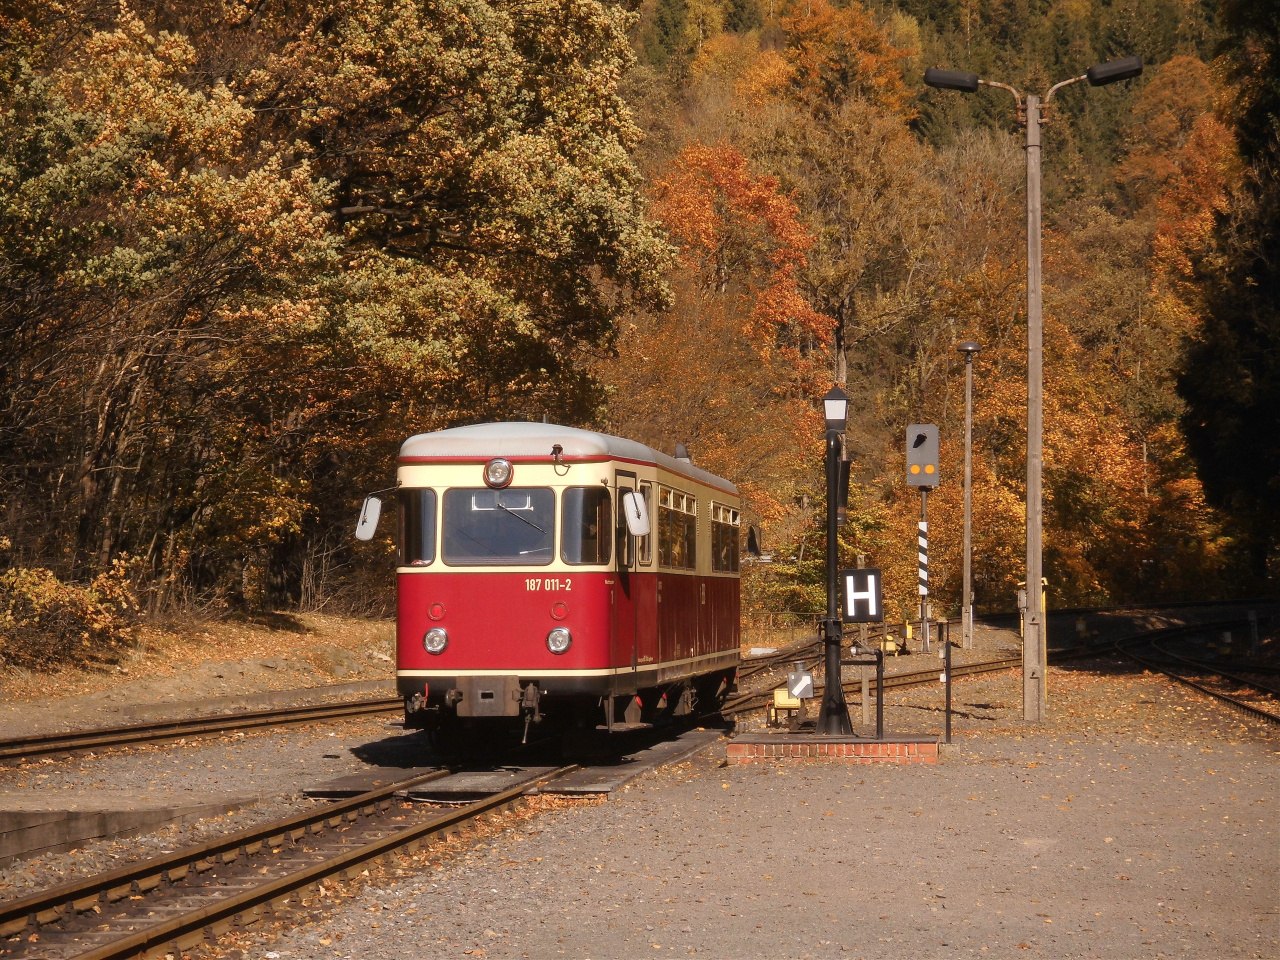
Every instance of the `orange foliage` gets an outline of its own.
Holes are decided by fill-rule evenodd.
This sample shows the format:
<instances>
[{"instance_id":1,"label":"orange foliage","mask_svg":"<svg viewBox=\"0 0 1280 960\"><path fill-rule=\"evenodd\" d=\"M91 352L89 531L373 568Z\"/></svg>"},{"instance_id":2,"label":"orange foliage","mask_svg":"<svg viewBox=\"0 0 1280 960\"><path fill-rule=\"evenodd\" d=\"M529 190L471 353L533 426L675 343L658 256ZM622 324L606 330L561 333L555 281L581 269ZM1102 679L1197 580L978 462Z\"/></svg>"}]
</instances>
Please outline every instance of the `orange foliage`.
<instances>
[{"instance_id":1,"label":"orange foliage","mask_svg":"<svg viewBox=\"0 0 1280 960\"><path fill-rule=\"evenodd\" d=\"M791 363L807 364L814 358L815 349L830 342L833 321L813 309L797 287L797 271L806 265L805 251L812 245L812 238L800 222L795 204L780 193L776 176L753 177L742 154L726 145L706 146L695 144L684 149L677 160L673 176L658 183L655 211L680 247L679 260L709 290L737 297L742 336L754 344L762 359L768 360L776 349Z\"/></svg>"},{"instance_id":2,"label":"orange foliage","mask_svg":"<svg viewBox=\"0 0 1280 960\"><path fill-rule=\"evenodd\" d=\"M735 86L735 93L741 102L753 111L759 111L775 99L788 87L794 72L794 66L774 50L761 50L750 62L739 77Z\"/></svg>"},{"instance_id":3,"label":"orange foliage","mask_svg":"<svg viewBox=\"0 0 1280 960\"><path fill-rule=\"evenodd\" d=\"M912 96L902 79L902 61L914 52L896 48L889 41L888 33L865 8L855 2L840 10L823 0L806 0L803 13L797 12L782 21L788 33L787 58L795 68L792 78L793 88L798 98L816 112L829 111L851 98L867 99L886 111L907 119L915 115L911 105Z\"/></svg>"},{"instance_id":4,"label":"orange foliage","mask_svg":"<svg viewBox=\"0 0 1280 960\"><path fill-rule=\"evenodd\" d=\"M1208 66L1192 56L1179 56L1164 64L1143 91L1135 108L1135 122L1128 132L1131 146L1118 174L1121 182L1139 200L1155 210L1157 224L1152 243L1153 294L1165 319L1182 335L1193 335L1199 320L1198 294L1193 285L1193 261L1209 253L1217 219L1229 210L1231 191L1241 172L1237 146L1231 130L1212 112L1217 93Z\"/></svg>"},{"instance_id":5,"label":"orange foliage","mask_svg":"<svg viewBox=\"0 0 1280 960\"><path fill-rule=\"evenodd\" d=\"M777 178L752 175L743 156L731 147L693 144L681 152L666 178L656 184L654 210L678 248L677 264L669 276L676 303L668 313L635 315L618 336L616 358L604 364L600 374L611 387L611 429L667 450L676 439L687 443L699 465L738 481L752 516L775 520L786 514L792 492L822 436L816 396L823 387L833 323L811 307L796 282L812 239L800 222L795 205L780 192Z\"/></svg>"}]
</instances>

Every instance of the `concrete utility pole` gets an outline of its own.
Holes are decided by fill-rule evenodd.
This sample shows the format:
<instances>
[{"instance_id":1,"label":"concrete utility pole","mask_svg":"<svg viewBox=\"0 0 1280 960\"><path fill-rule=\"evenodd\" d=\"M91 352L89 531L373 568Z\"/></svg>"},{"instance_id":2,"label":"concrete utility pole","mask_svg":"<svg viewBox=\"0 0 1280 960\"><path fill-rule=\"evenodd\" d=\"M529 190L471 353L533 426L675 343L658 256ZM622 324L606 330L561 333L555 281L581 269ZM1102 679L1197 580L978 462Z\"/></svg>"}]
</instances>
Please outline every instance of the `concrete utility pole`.
<instances>
[{"instance_id":1,"label":"concrete utility pole","mask_svg":"<svg viewBox=\"0 0 1280 960\"><path fill-rule=\"evenodd\" d=\"M1027 199L1027 430L1026 465L1026 576L1028 608L1024 641L1023 695L1025 720L1042 721L1047 713L1047 691L1045 681L1047 654L1044 620L1042 557L1043 513L1042 489L1043 415L1043 341L1041 263L1041 232L1042 226L1041 179L1040 102L1035 95L1027 95L1025 108Z\"/></svg>"},{"instance_id":2,"label":"concrete utility pole","mask_svg":"<svg viewBox=\"0 0 1280 960\"><path fill-rule=\"evenodd\" d=\"M1027 232L1028 395L1026 465L1026 607L1023 664L1024 720L1038 722L1047 716L1045 605L1043 596L1042 549L1043 506L1042 493L1043 378L1041 259L1041 115L1059 89L1086 79L1093 86L1102 86L1141 75L1143 67L1139 57L1129 57L1091 67L1083 74L1060 82L1049 89L1042 103L1034 94L1023 98L1020 92L1008 84L980 79L976 73L928 68L923 79L928 86L974 94L982 85L1004 89L1012 93L1018 106L1019 120L1026 129Z\"/></svg>"},{"instance_id":3,"label":"concrete utility pole","mask_svg":"<svg viewBox=\"0 0 1280 960\"><path fill-rule=\"evenodd\" d=\"M972 649L973 643L972 539L972 484L973 358L982 348L975 341L963 341L954 348L963 355L965 360L965 414L963 540L963 576L961 610L962 649Z\"/></svg>"}]
</instances>

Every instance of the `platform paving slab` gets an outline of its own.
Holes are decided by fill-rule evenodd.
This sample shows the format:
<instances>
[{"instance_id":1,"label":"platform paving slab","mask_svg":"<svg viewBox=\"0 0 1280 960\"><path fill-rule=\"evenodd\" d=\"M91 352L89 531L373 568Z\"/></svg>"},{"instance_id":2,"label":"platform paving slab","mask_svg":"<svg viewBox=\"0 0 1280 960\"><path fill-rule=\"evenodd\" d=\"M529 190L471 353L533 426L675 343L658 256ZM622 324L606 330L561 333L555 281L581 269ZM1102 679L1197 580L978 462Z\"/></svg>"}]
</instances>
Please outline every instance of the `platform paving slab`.
<instances>
[{"instance_id":1,"label":"platform paving slab","mask_svg":"<svg viewBox=\"0 0 1280 960\"><path fill-rule=\"evenodd\" d=\"M443 769L439 766L425 766L402 768L374 768L354 774L322 782L303 789L302 794L308 798L332 800L351 798L394 783L433 773Z\"/></svg>"},{"instance_id":2,"label":"platform paving slab","mask_svg":"<svg viewBox=\"0 0 1280 960\"><path fill-rule=\"evenodd\" d=\"M663 766L680 763L698 754L713 748L724 739L722 732L715 730L692 730L672 739L663 741L646 749L629 754L616 763L586 767L542 787L542 792L559 795L608 795L646 773Z\"/></svg>"},{"instance_id":3,"label":"platform paving slab","mask_svg":"<svg viewBox=\"0 0 1280 960\"><path fill-rule=\"evenodd\" d=\"M504 766L483 770L461 771L449 777L409 789L406 794L410 799L417 800L456 802L478 799L509 789L521 781L549 773L557 768L549 766Z\"/></svg>"}]
</instances>

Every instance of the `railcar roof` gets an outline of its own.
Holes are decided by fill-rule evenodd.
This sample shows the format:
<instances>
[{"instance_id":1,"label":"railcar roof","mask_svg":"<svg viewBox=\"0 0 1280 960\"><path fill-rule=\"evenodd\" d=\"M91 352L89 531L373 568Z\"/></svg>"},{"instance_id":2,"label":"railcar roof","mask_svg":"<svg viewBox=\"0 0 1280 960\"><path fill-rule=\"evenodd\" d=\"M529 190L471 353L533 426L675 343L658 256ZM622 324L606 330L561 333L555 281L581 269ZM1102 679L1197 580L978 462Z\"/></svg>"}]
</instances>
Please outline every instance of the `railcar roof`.
<instances>
[{"instance_id":1,"label":"railcar roof","mask_svg":"<svg viewBox=\"0 0 1280 960\"><path fill-rule=\"evenodd\" d=\"M737 494L737 487L732 482L638 442L602 433L553 424L521 422L497 422L454 428L412 436L403 443L399 453L399 459L430 458L550 457L553 444L561 444L565 458L610 457L655 464L676 473Z\"/></svg>"}]
</instances>

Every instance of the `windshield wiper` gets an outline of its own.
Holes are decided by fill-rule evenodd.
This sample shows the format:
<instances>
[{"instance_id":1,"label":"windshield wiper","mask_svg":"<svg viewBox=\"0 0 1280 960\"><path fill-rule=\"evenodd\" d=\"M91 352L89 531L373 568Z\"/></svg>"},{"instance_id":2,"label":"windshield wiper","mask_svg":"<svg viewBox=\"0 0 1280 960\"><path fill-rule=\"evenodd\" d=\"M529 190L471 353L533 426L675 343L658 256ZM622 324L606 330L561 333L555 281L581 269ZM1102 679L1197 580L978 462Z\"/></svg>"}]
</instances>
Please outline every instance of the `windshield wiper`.
<instances>
[{"instance_id":1,"label":"windshield wiper","mask_svg":"<svg viewBox=\"0 0 1280 960\"><path fill-rule=\"evenodd\" d=\"M539 532L545 535L546 531L531 520L523 517L509 508L499 501L495 500L497 507L512 516L518 519L532 527Z\"/></svg>"}]
</instances>

